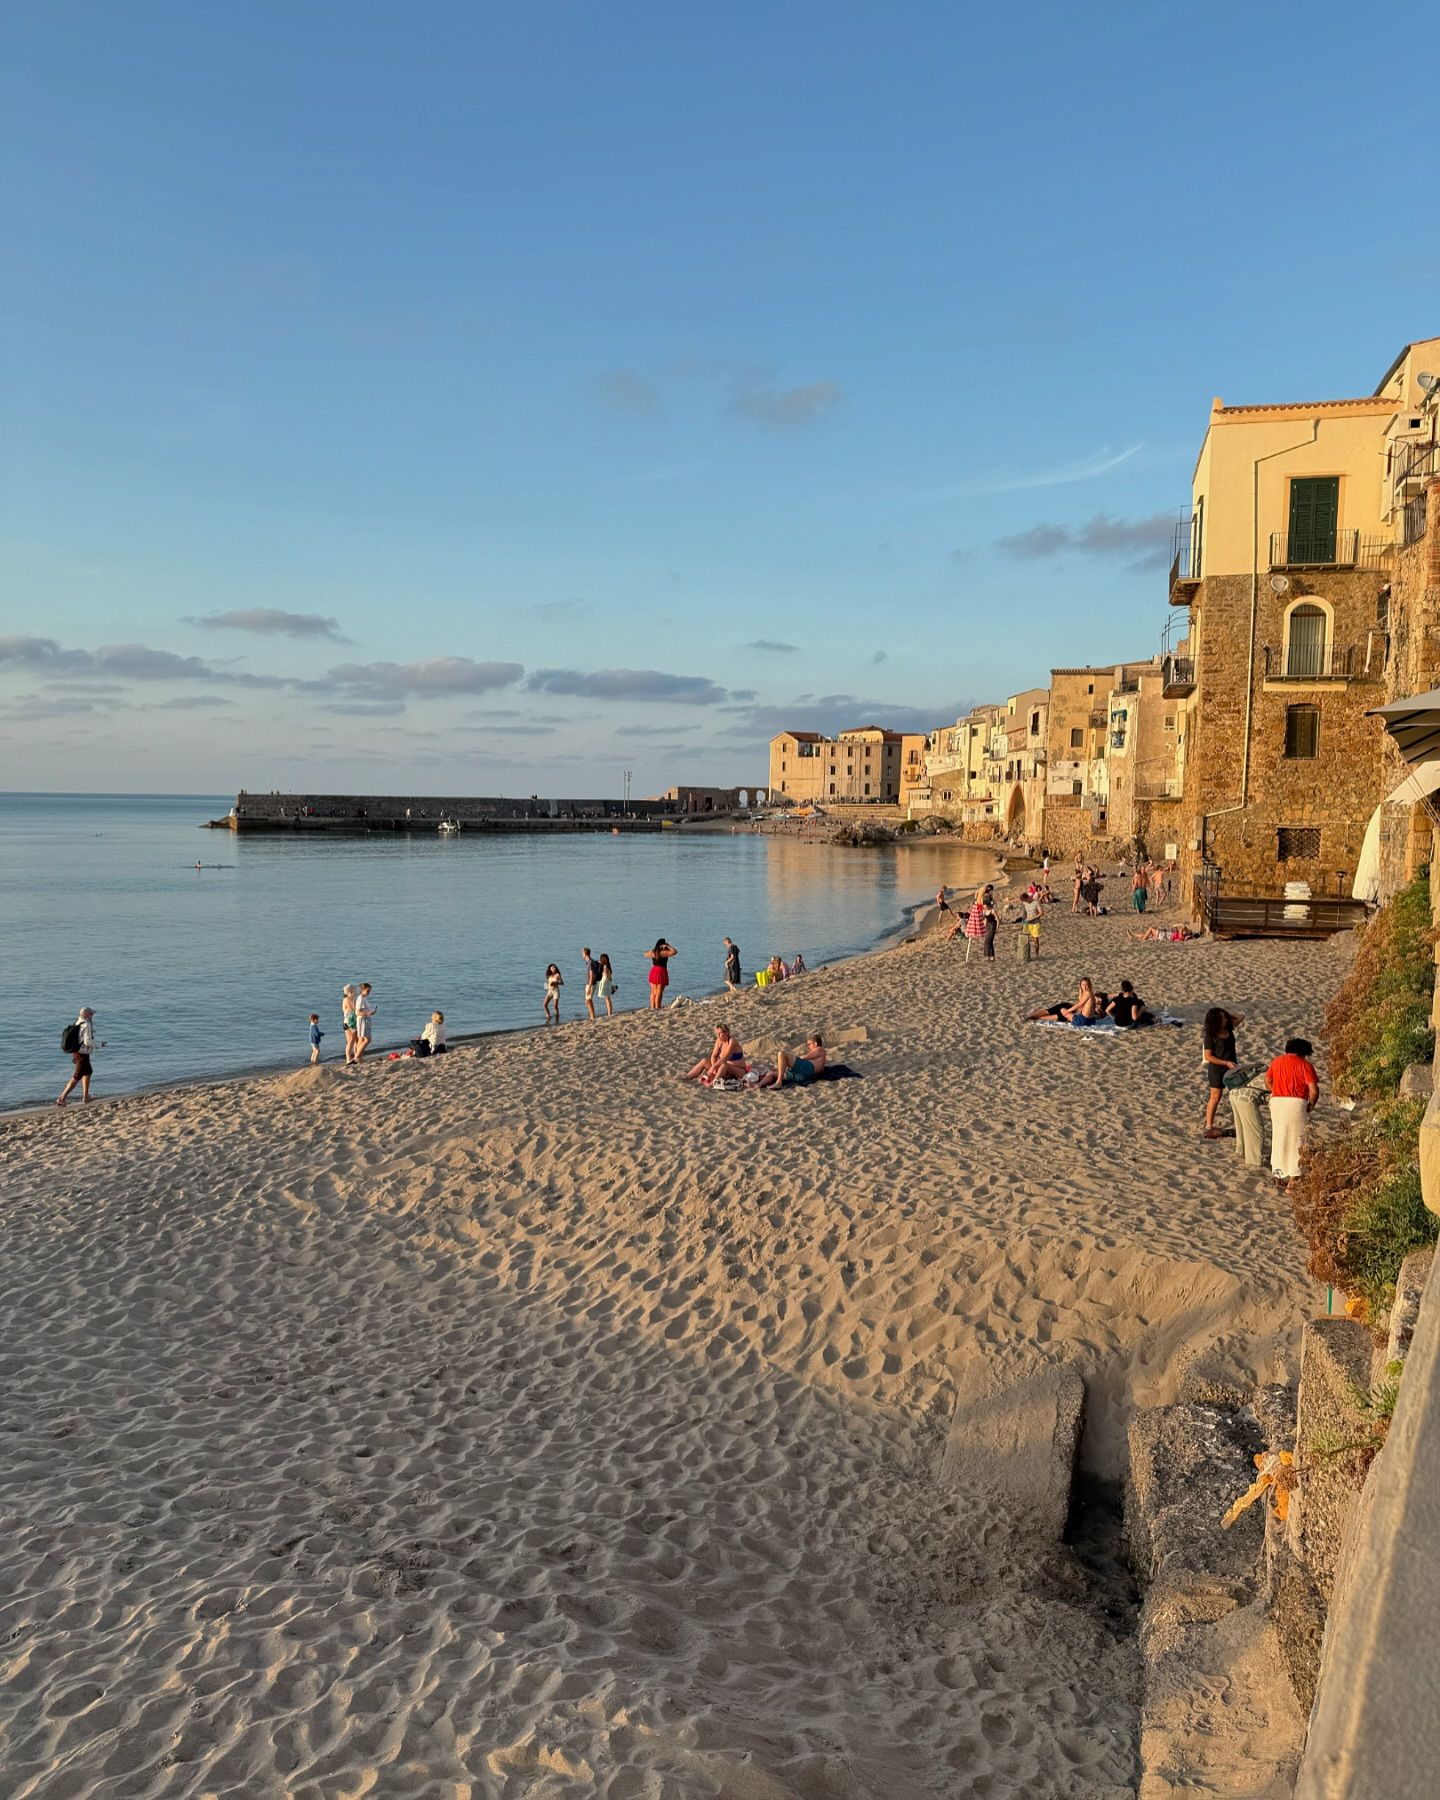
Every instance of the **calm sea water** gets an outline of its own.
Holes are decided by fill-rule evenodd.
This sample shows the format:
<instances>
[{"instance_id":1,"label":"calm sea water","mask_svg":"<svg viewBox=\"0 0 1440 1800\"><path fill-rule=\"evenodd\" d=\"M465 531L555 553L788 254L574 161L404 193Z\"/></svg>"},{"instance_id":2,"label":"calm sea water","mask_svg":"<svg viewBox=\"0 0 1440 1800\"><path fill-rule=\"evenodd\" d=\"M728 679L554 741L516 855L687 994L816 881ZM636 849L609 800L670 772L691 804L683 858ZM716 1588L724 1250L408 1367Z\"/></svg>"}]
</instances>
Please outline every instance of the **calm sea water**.
<instances>
[{"instance_id":1,"label":"calm sea water","mask_svg":"<svg viewBox=\"0 0 1440 1800\"><path fill-rule=\"evenodd\" d=\"M617 1012L646 1004L646 949L662 934L678 947L669 993L711 994L722 985L723 935L740 944L747 977L774 953L818 963L867 948L898 929L939 884L980 880L994 863L985 853L936 842L895 850L841 850L749 834L345 838L323 842L200 831L197 825L228 810L231 797L0 796L0 895L6 1000L0 1047L0 1107L53 1097L69 1070L58 1036L82 1004L93 1005L106 1050L96 1060L96 1092L117 1092L168 1080L306 1061L309 1012L320 1012L326 1057L343 1055L339 992L346 980L373 982L377 1046L410 1038L438 1006L452 1034L540 1023L544 969L552 958L565 972L564 1018L582 1013L581 946L610 953L618 980Z\"/></svg>"}]
</instances>

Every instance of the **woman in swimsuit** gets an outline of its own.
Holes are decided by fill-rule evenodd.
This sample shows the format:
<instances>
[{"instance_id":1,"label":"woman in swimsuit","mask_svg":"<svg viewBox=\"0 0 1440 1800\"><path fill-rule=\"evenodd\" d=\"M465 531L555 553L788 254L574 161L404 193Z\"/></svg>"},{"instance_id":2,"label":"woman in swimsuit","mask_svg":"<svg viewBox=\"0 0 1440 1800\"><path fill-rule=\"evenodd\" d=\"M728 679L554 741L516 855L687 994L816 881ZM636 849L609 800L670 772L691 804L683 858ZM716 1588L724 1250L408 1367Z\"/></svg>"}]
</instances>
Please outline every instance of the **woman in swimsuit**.
<instances>
[{"instance_id":1,"label":"woman in swimsuit","mask_svg":"<svg viewBox=\"0 0 1440 1800\"><path fill-rule=\"evenodd\" d=\"M544 1013L547 1021L552 1021L552 1006L553 1008L553 1022L560 1023L560 1005L559 990L564 984L562 975L558 966L552 962L547 967L545 981Z\"/></svg>"},{"instance_id":2,"label":"woman in swimsuit","mask_svg":"<svg viewBox=\"0 0 1440 1800\"><path fill-rule=\"evenodd\" d=\"M345 1041L345 1063L350 1064L355 1061L357 1020L356 1015L356 990L354 984L347 983L342 990L342 1018Z\"/></svg>"},{"instance_id":3,"label":"woman in swimsuit","mask_svg":"<svg viewBox=\"0 0 1440 1800\"><path fill-rule=\"evenodd\" d=\"M1076 1003L1064 1010L1063 1015L1072 1025L1087 1026L1094 1024L1100 1011L1100 1004L1090 979L1081 977Z\"/></svg>"},{"instance_id":4,"label":"woman in swimsuit","mask_svg":"<svg viewBox=\"0 0 1440 1800\"><path fill-rule=\"evenodd\" d=\"M599 959L601 974L595 988L595 997L603 1001L607 1017L613 1017L613 994L615 985L610 958L607 953L601 953Z\"/></svg>"},{"instance_id":5,"label":"woman in swimsuit","mask_svg":"<svg viewBox=\"0 0 1440 1800\"><path fill-rule=\"evenodd\" d=\"M677 953L674 947L662 936L647 955L651 965L649 972L649 1010L661 1010L664 992L668 984L668 962Z\"/></svg>"}]
</instances>

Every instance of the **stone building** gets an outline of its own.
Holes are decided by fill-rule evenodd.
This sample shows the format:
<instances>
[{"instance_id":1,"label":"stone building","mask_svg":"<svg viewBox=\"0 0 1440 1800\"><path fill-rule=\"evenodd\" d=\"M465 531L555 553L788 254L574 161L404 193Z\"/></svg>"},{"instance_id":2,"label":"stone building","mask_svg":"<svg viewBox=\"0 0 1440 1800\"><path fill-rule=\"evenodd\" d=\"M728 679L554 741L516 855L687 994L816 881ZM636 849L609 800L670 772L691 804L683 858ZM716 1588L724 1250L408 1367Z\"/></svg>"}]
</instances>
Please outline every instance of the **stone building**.
<instances>
[{"instance_id":1,"label":"stone building","mask_svg":"<svg viewBox=\"0 0 1440 1800\"><path fill-rule=\"evenodd\" d=\"M1049 690L1037 687L1011 696L992 721L991 746L987 762L987 781L994 809L990 816L997 836L1017 845L1043 843Z\"/></svg>"},{"instance_id":2,"label":"stone building","mask_svg":"<svg viewBox=\"0 0 1440 1800\"><path fill-rule=\"evenodd\" d=\"M1385 457L1387 513L1395 538L1393 573L1387 608L1389 647L1384 683L1386 701L1404 698L1440 687L1440 358L1439 354L1423 368L1415 368L1414 404L1397 408ZM1401 804L1383 804L1378 824L1379 862L1376 898L1389 898L1431 857L1435 802ZM1385 737L1382 761L1385 794L1392 794L1409 771L1390 737ZM1416 346L1427 353L1431 345Z\"/></svg>"},{"instance_id":3,"label":"stone building","mask_svg":"<svg viewBox=\"0 0 1440 1800\"><path fill-rule=\"evenodd\" d=\"M1140 763L1144 759L1147 784L1164 783L1164 774L1152 768L1157 752L1155 707L1160 698L1160 666L1152 661L1052 669L1048 718L1043 841L1054 859L1105 857L1129 852L1137 828L1136 797ZM1115 819L1112 802L1112 761L1122 765L1123 817ZM1142 707L1151 714L1142 720Z\"/></svg>"},{"instance_id":4,"label":"stone building","mask_svg":"<svg viewBox=\"0 0 1440 1800\"><path fill-rule=\"evenodd\" d=\"M924 734L907 735L873 725L841 731L834 739L815 732L797 731L779 733L770 742L769 781L770 796L798 804L853 803L895 804L899 798L906 748L916 750L923 758Z\"/></svg>"},{"instance_id":5,"label":"stone building","mask_svg":"<svg viewBox=\"0 0 1440 1800\"><path fill-rule=\"evenodd\" d=\"M975 707L954 725L936 729L926 741L924 781L910 785L907 812L910 817L936 816L959 823L972 822L978 808L986 825L994 813L986 772L993 724L1007 709L991 703Z\"/></svg>"},{"instance_id":6,"label":"stone building","mask_svg":"<svg viewBox=\"0 0 1440 1800\"><path fill-rule=\"evenodd\" d=\"M1440 341L1407 345L1370 397L1302 403L1229 406L1215 400L1195 471L1191 507L1170 573L1170 601L1186 611L1183 653L1167 660L1164 695L1181 703L1176 736L1183 739L1176 825L1185 877L1205 871L1230 893L1279 894L1288 882L1305 881L1315 893L1347 892L1384 779L1380 730L1366 713L1385 696L1386 636L1394 540L1385 470L1398 413L1410 418L1422 389L1415 376L1434 365Z\"/></svg>"}]
</instances>

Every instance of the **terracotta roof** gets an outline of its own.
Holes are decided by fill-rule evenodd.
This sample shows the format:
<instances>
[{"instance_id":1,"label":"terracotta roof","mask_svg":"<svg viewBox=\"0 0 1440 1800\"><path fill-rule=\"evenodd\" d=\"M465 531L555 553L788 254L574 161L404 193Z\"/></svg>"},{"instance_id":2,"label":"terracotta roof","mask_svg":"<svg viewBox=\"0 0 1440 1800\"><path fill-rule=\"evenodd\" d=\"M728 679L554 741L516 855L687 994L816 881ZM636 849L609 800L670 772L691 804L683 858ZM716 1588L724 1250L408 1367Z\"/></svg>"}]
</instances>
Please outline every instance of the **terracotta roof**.
<instances>
[{"instance_id":1,"label":"terracotta roof","mask_svg":"<svg viewBox=\"0 0 1440 1800\"><path fill-rule=\"evenodd\" d=\"M1380 410L1384 403L1376 396L1361 397L1316 401L1297 401L1277 403L1226 405L1217 398L1212 405L1212 413L1225 415L1243 413L1312 412L1358 407L1370 411Z\"/></svg>"}]
</instances>

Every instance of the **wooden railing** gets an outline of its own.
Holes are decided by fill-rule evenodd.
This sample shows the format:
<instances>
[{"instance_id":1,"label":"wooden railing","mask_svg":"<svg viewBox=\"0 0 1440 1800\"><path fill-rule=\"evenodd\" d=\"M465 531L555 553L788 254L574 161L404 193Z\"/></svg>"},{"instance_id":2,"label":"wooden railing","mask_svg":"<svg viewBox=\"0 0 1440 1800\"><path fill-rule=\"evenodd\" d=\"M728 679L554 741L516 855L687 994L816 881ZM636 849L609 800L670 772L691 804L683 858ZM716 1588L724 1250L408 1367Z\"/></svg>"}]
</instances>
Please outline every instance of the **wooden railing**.
<instances>
[{"instance_id":1,"label":"wooden railing","mask_svg":"<svg viewBox=\"0 0 1440 1800\"><path fill-rule=\"evenodd\" d=\"M1363 901L1349 898L1313 896L1302 901L1281 896L1226 895L1220 886L1197 878L1195 885L1196 909L1205 927L1217 938L1248 937L1288 937L1323 938L1364 923L1368 913Z\"/></svg>"}]
</instances>

